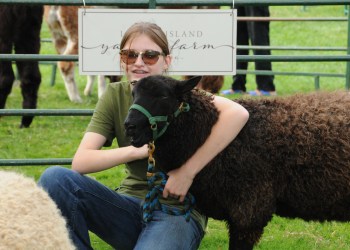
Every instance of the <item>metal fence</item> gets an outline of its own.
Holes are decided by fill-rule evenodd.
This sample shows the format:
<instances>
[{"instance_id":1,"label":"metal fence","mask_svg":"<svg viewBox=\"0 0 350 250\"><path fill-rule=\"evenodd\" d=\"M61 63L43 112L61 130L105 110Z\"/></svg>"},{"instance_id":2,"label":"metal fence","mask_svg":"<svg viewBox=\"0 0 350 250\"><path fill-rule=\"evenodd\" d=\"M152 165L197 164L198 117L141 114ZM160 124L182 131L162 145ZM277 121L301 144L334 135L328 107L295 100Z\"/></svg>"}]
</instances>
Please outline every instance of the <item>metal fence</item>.
<instances>
[{"instance_id":1,"label":"metal fence","mask_svg":"<svg viewBox=\"0 0 350 250\"><path fill-rule=\"evenodd\" d=\"M259 5L276 6L301 6L324 5L346 5L346 10L348 9L347 5L350 5L350 0L234 0L174 0L95 0L0 0L0 4L25 4L58 5L77 5L81 6L85 5L98 6L134 6L148 8L152 9L158 6L194 5L199 6L232 6L234 1L234 6L255 6ZM244 61L248 62L259 61L284 62L347 62L345 74L308 73L278 72L273 72L273 74L298 74L307 75L315 77L315 83L316 89L319 82L319 77L324 76L341 77L345 77L345 87L348 91L350 87L350 14L347 19L342 21L348 21L347 48L328 48L331 50L346 50L347 55L307 56L277 56L273 55L267 56L257 56L253 55L245 56L237 56L237 61ZM16 110L6 109L0 110L0 116L20 116L24 115L47 116L91 116L94 110L61 110L57 109L47 110L26 110L20 109ZM64 61L78 61L78 55L44 55L22 54L0 54L0 60L7 61L16 61L35 60L43 62ZM72 160L68 158L50 158L46 159L0 159L0 166L14 166L37 165L70 165ZM264 72L236 71L240 73L267 74L271 74L271 72ZM325 48L303 48L313 50L320 50ZM280 47L274 49L292 49L286 47L284 48ZM251 45L245 49L252 49ZM287 20L291 22L297 20ZM332 20L336 22L341 20ZM302 48L293 48L297 50ZM263 48L254 48L257 49L265 49Z\"/></svg>"}]
</instances>

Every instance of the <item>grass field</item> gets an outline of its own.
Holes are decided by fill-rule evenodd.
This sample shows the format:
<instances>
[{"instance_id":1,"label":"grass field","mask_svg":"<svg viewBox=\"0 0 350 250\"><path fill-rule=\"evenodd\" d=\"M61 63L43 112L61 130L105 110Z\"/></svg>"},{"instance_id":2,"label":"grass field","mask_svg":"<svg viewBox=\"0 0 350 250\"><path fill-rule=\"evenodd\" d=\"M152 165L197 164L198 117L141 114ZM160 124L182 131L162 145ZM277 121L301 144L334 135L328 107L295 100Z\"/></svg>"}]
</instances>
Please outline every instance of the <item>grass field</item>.
<instances>
[{"instance_id":1,"label":"grass field","mask_svg":"<svg viewBox=\"0 0 350 250\"><path fill-rule=\"evenodd\" d=\"M69 158L73 156L86 127L89 122L90 117L36 117L30 129L19 129L20 117L2 117L0 121L0 158L4 159L19 158ZM321 250L350 249L350 225L346 223L324 222L305 222L301 220L289 220L275 216L271 222L266 228L262 239L255 249L313 249ZM294 46L347 47L347 22L271 22L271 46ZM39 93L38 108L44 109L63 108L76 108L93 109L97 101L97 89L90 98L85 96L82 104L71 103L68 99L61 76L57 74L55 86L50 86L51 66L41 65L42 81ZM307 7L305 11L301 6L294 7L270 7L271 17L344 17L344 6L317 6ZM329 62L297 63L273 63L273 70L284 72L317 72L345 74L345 62ZM313 77L291 76L275 76L275 82L278 95L283 96L301 92L309 92L314 91L314 81ZM206 235L199 249L228 249L227 231L224 223L210 219ZM103 172L92 175L106 185L115 188L124 176L123 165ZM321 89L329 91L345 88L345 78L321 78ZM23 167L1 167L1 169L18 171L37 179L46 167L38 166L25 166ZM19 86L14 86L12 92L7 101L7 108L21 108L22 99ZM323 52L273 51L273 55L316 55L325 54L342 55L346 52ZM106 250L111 248L92 234L93 248ZM55 54L52 44L44 43L42 47L41 54ZM83 92L86 77L76 74L80 93ZM253 74L249 75L247 87L250 91L256 88ZM42 38L51 38L45 23L42 32ZM229 88L232 81L232 76L225 76L225 88ZM254 69L252 62L249 69ZM235 99L239 96L230 96Z\"/></svg>"}]
</instances>

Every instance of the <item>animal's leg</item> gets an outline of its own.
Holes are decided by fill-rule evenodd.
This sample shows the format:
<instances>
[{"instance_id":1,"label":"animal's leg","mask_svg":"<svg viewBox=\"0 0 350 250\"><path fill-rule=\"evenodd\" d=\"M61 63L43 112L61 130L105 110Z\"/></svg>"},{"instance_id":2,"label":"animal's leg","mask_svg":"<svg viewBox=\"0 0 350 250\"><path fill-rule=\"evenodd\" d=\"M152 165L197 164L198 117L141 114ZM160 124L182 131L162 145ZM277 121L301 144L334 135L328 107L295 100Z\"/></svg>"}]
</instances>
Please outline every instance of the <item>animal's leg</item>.
<instances>
[{"instance_id":1,"label":"animal's leg","mask_svg":"<svg viewBox=\"0 0 350 250\"><path fill-rule=\"evenodd\" d=\"M255 228L251 230L240 230L232 223L228 223L229 233L229 249L232 250L252 250L254 246L259 240L263 232L263 228Z\"/></svg>"},{"instance_id":2,"label":"animal's leg","mask_svg":"<svg viewBox=\"0 0 350 250\"><path fill-rule=\"evenodd\" d=\"M103 75L99 75L98 78L98 97L100 98L104 92L106 88L106 83L105 76Z\"/></svg>"},{"instance_id":3,"label":"animal's leg","mask_svg":"<svg viewBox=\"0 0 350 250\"><path fill-rule=\"evenodd\" d=\"M84 95L87 96L91 96L93 88L93 86L96 76L94 75L88 75L87 78L87 83L84 90Z\"/></svg>"},{"instance_id":4,"label":"animal's leg","mask_svg":"<svg viewBox=\"0 0 350 250\"><path fill-rule=\"evenodd\" d=\"M11 62L0 61L0 109L4 109L8 95L11 93L13 83L15 79L14 72L13 73ZM0 52L0 53L4 53L2 52ZM0 46L1 48L1 43Z\"/></svg>"},{"instance_id":5,"label":"animal's leg","mask_svg":"<svg viewBox=\"0 0 350 250\"><path fill-rule=\"evenodd\" d=\"M15 50L16 54L38 54L40 50L40 33L42 21L43 13L43 6L34 6L29 10L30 15L21 26L21 30L18 31L19 33L15 40ZM41 82L41 75L39 69L39 65L37 61L33 61L23 62L20 61L16 62L19 74L23 99L22 107L25 109L35 109L37 104L38 92L39 87ZM23 116L22 118L21 127L29 127L33 119L33 116Z\"/></svg>"},{"instance_id":6,"label":"animal's leg","mask_svg":"<svg viewBox=\"0 0 350 250\"><path fill-rule=\"evenodd\" d=\"M242 250L251 249L258 243L262 235L264 228L272 218L272 216L276 209L275 197L275 193L273 189L272 180L264 182L256 181L247 186L244 190L249 190L249 197L245 192L237 193L235 195L235 201L231 201L227 197L225 207L230 209L228 210L229 218L227 224L228 224L230 239L230 249Z\"/></svg>"},{"instance_id":7,"label":"animal's leg","mask_svg":"<svg viewBox=\"0 0 350 250\"><path fill-rule=\"evenodd\" d=\"M105 91L106 87L106 78L110 78L110 82L117 82L121 80L122 78L122 76L109 76L99 75L98 78L98 97L100 98ZM85 88L84 93L86 96L91 95L93 87L94 79L95 81L95 76L88 76L88 79L87 84Z\"/></svg>"},{"instance_id":8,"label":"animal's leg","mask_svg":"<svg viewBox=\"0 0 350 250\"><path fill-rule=\"evenodd\" d=\"M0 8L0 14L1 18L0 25L0 54L12 54L12 48L14 33L14 27L13 29L14 22L12 14L11 7L5 5ZM0 61L0 109L4 109L8 95L11 93L12 87L15 77L12 68L12 62Z\"/></svg>"},{"instance_id":9,"label":"animal's leg","mask_svg":"<svg viewBox=\"0 0 350 250\"><path fill-rule=\"evenodd\" d=\"M22 107L25 109L35 109L37 106L38 92L41 81L41 75L39 70L39 66L37 61L33 62L17 62L17 66L19 73L21 84L21 90L23 98ZM25 127L29 127L33 120L34 116L22 116L21 128Z\"/></svg>"},{"instance_id":10,"label":"animal's leg","mask_svg":"<svg viewBox=\"0 0 350 250\"><path fill-rule=\"evenodd\" d=\"M65 86L70 100L73 102L81 103L82 101L81 97L80 97L78 89L75 80L74 74L75 66L74 62L58 62L58 67L60 70L62 76L65 83Z\"/></svg>"},{"instance_id":11,"label":"animal's leg","mask_svg":"<svg viewBox=\"0 0 350 250\"><path fill-rule=\"evenodd\" d=\"M77 31L78 27L77 22L77 7L73 6L45 6L45 18L48 24L51 31L55 46L58 53L68 55L73 55L78 54L78 36ZM70 100L74 102L83 102L79 94L78 89L76 85L74 74L74 70L75 66L74 62L58 62L58 67L64 80L66 89Z\"/></svg>"}]
</instances>

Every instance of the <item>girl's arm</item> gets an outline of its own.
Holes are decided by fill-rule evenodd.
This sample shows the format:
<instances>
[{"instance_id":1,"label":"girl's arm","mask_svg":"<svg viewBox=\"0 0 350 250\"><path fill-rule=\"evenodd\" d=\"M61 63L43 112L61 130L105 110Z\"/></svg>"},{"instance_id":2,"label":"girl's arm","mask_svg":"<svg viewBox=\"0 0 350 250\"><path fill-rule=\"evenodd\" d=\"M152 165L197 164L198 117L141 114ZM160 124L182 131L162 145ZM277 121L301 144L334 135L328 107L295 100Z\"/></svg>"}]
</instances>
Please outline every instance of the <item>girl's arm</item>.
<instances>
[{"instance_id":1,"label":"girl's arm","mask_svg":"<svg viewBox=\"0 0 350 250\"><path fill-rule=\"evenodd\" d=\"M104 150L100 150L106 141L105 137L97 133L87 132L84 136L77 150L73 159L72 165L72 169L82 174L83 174L101 171L115 166L121 164L136 160L142 159L148 157L148 149L147 145L140 148L138 148L131 146Z\"/></svg>"},{"instance_id":2,"label":"girl's arm","mask_svg":"<svg viewBox=\"0 0 350 250\"><path fill-rule=\"evenodd\" d=\"M180 201L183 201L192 183L195 176L199 172L219 153L235 138L244 126L249 118L249 114L247 110L239 104L223 97L215 96L214 100L214 104L219 111L220 112L218 122L214 125L210 134L206 141L186 163L179 168L168 172L169 177L163 192L163 195L166 199L168 196L179 197Z\"/></svg>"}]
</instances>

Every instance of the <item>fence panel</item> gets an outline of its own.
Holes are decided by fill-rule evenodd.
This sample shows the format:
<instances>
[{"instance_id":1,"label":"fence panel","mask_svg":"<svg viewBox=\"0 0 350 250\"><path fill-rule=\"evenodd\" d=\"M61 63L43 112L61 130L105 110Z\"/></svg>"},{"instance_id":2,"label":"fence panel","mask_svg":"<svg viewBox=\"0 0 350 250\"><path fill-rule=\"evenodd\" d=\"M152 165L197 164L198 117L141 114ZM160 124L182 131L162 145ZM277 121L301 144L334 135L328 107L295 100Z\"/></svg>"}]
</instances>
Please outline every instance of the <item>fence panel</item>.
<instances>
[{"instance_id":1,"label":"fence panel","mask_svg":"<svg viewBox=\"0 0 350 250\"><path fill-rule=\"evenodd\" d=\"M83 4L97 6L111 6L115 5L123 7L132 5L140 7L153 8L157 6L195 5L202 6L232 6L233 0L156 0L102 0L33 0L29 1L25 0L0 0L0 4L32 4L55 5L77 5L82 6ZM349 14L347 19L348 25L348 39L347 48L337 48L347 51L347 55L333 56L241 56L237 56L237 61L244 61L248 62L268 60L274 62L334 62L338 61L347 62L346 72L345 76L346 80L345 88L349 91L350 85L350 36L349 32L350 28L350 16ZM257 5L278 6L298 6L327 5L350 5L350 0L234 0L235 6L253 6ZM17 116L24 115L47 116L91 116L94 110L61 110L0 110L0 116ZM15 166L38 165L67 165L71 164L72 159L68 158L49 158L47 159L0 159L0 166ZM78 56L72 55L55 55L5 54L0 54L0 60L7 61L32 60L45 61L78 61ZM304 73L307 74L314 74L315 78L319 80L319 76L330 76L323 73ZM335 74L334 77L344 77L344 75L339 74ZM237 71L241 73L249 73L249 71ZM273 72L279 74L286 74L286 72ZM270 72L260 72L260 74L267 74ZM292 22L297 20L288 20ZM341 21L339 20L331 20L334 21ZM315 79L315 86L317 84Z\"/></svg>"}]
</instances>

